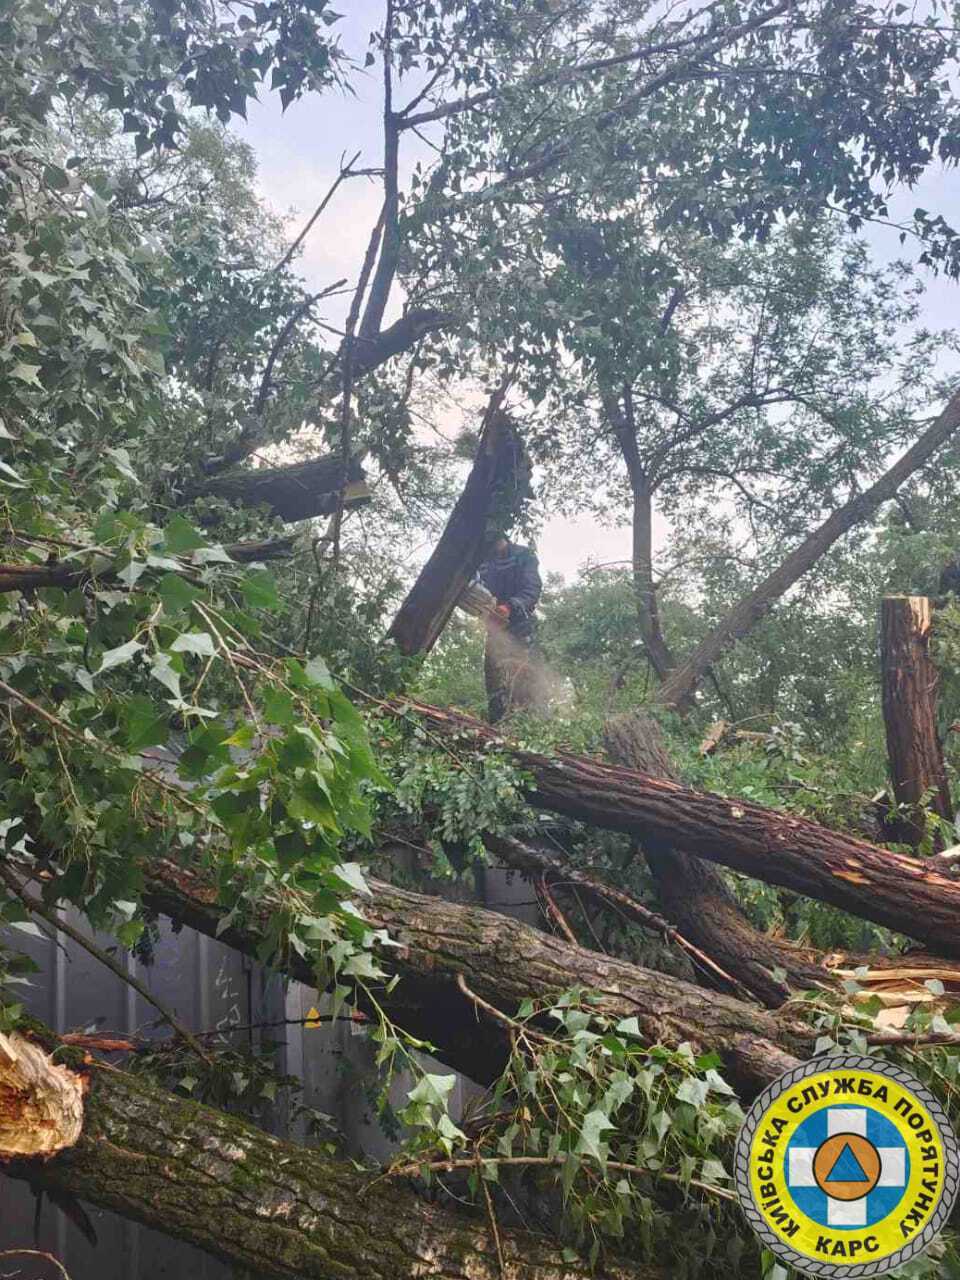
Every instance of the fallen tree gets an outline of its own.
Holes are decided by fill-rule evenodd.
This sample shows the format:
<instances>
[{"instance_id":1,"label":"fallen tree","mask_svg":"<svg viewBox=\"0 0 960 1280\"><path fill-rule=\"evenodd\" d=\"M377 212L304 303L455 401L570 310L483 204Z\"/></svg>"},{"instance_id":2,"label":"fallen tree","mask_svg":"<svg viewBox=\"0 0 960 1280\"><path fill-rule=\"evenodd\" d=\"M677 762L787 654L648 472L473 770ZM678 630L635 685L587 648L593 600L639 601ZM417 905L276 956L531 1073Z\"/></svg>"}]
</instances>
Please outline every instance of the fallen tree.
<instances>
[{"instance_id":1,"label":"fallen tree","mask_svg":"<svg viewBox=\"0 0 960 1280\"><path fill-rule=\"evenodd\" d=\"M346 507L353 506L369 499L361 462L356 458L345 468L340 457L325 455L303 462L275 468L240 468L205 477L191 486L185 493L185 498L211 497L243 506L265 506L274 515L288 523L333 513L337 507L339 494L343 488Z\"/></svg>"},{"instance_id":2,"label":"fallen tree","mask_svg":"<svg viewBox=\"0 0 960 1280\"><path fill-rule=\"evenodd\" d=\"M941 955L960 956L960 884L920 859L879 848L851 835L828 829L801 817L770 810L743 800L719 796L584 756L561 752L549 756L521 748L473 717L408 700L380 704L393 714L414 715L437 732L459 739L468 747L495 745L529 775L528 798L536 806L605 829L665 842L671 847L837 907L921 941Z\"/></svg>"},{"instance_id":3,"label":"fallen tree","mask_svg":"<svg viewBox=\"0 0 960 1280\"><path fill-rule=\"evenodd\" d=\"M15 591L23 592L54 587L66 590L77 588L95 579L99 581L118 581L118 573L110 567L101 571L87 567L78 568L75 562L54 560L41 564L18 563L14 564L0 564L0 594ZM245 564L286 558L291 554L294 543L292 537L279 537L274 539L227 544L223 549L235 562ZM184 562L184 573L196 572L196 567Z\"/></svg>"},{"instance_id":4,"label":"fallen tree","mask_svg":"<svg viewBox=\"0 0 960 1280\"><path fill-rule=\"evenodd\" d=\"M715 866L674 847L671 842L649 835L640 842L664 910L686 939L700 948L755 997L772 1008L782 1003L793 989L804 989L823 981L823 964L808 952L754 928ZM617 764L677 784L678 778L665 750L657 724L648 717L636 712L609 719L603 730L608 753Z\"/></svg>"},{"instance_id":5,"label":"fallen tree","mask_svg":"<svg viewBox=\"0 0 960 1280\"><path fill-rule=\"evenodd\" d=\"M533 1233L497 1229L439 1203L429 1203L395 1179L382 1179L319 1151L280 1141L235 1116L172 1095L146 1082L75 1051L58 1051L56 1063L33 1041L17 1034L0 1038L0 1079L5 1099L0 1141L0 1160L7 1175L27 1180L34 1188L64 1192L186 1240L208 1253L255 1275L284 1279L401 1280L401 1276L448 1280L576 1280L588 1273L584 1265L565 1260L560 1246ZM611 1276L652 1280L666 1275L659 1267L613 1267Z\"/></svg>"},{"instance_id":6,"label":"fallen tree","mask_svg":"<svg viewBox=\"0 0 960 1280\"><path fill-rule=\"evenodd\" d=\"M431 1042L440 1059L481 1083L490 1083L501 1074L508 1054L508 1037L502 1025L488 1020L458 982L463 979L478 1000L511 1013L524 999L554 996L578 986L603 995L599 1010L636 1018L646 1041L675 1047L684 1042L720 1053L739 1088L748 1095L794 1064L812 1046L811 1032L798 1021L623 960L593 952L484 908L461 905L370 880L372 896L362 901L363 914L373 927L385 929L397 944L384 951L383 962L403 980L381 999L393 1018L408 1031ZM216 890L199 876L170 862L156 862L145 868L145 902L152 908L253 956L262 942L269 904L262 906L259 918L223 929L224 908L218 905ZM311 960L292 953L282 961L288 973L311 986L317 980Z\"/></svg>"},{"instance_id":7,"label":"fallen tree","mask_svg":"<svg viewBox=\"0 0 960 1280\"><path fill-rule=\"evenodd\" d=\"M472 469L436 546L400 607L387 634L406 655L429 652L481 562L484 539L492 521L511 522L519 502L529 494L529 464L514 425L499 408L505 389L504 385L490 400Z\"/></svg>"}]
</instances>

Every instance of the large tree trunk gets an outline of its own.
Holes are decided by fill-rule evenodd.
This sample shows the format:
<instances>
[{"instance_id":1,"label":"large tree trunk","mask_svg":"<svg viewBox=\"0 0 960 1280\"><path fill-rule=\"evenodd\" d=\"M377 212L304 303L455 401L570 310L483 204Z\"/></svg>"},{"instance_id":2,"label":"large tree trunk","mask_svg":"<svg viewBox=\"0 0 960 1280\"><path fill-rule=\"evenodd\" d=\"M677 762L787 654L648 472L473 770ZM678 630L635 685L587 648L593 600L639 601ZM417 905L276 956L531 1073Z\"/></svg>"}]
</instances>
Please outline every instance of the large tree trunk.
<instances>
[{"instance_id":1,"label":"large tree trunk","mask_svg":"<svg viewBox=\"0 0 960 1280\"><path fill-rule=\"evenodd\" d=\"M657 695L658 701L681 710L689 708L697 688L711 666L734 644L749 632L756 623L820 558L845 533L871 516L881 504L892 497L906 480L947 442L960 426L960 393L956 393L931 427L886 472L876 483L838 509L750 593L737 603L727 615L675 669L662 684Z\"/></svg>"},{"instance_id":2,"label":"large tree trunk","mask_svg":"<svg viewBox=\"0 0 960 1280\"><path fill-rule=\"evenodd\" d=\"M547 998L578 986L603 994L599 1008L620 1016L636 1016L647 1042L677 1046L685 1041L722 1055L732 1078L747 1096L796 1062L796 1056L810 1050L811 1032L795 1020L613 957L595 953L488 910L417 894L371 879L372 897L359 904L373 927L386 929L398 946L385 949L382 963L403 980L381 999L399 1025L431 1042L439 1059L482 1084L492 1083L502 1072L510 1049L503 1027L495 1021L480 1025L478 1010L457 983L462 977L475 995L510 1014L527 998ZM226 911L216 905L216 893L204 880L170 863L158 862L147 868L145 899L152 908L248 954L257 954L267 916L216 933ZM287 973L312 986L316 979L311 962L292 953L285 962Z\"/></svg>"},{"instance_id":3,"label":"large tree trunk","mask_svg":"<svg viewBox=\"0 0 960 1280\"><path fill-rule=\"evenodd\" d=\"M458 601L480 564L485 536L492 522L510 523L520 500L529 493L529 465L521 442L509 418L499 410L502 390L491 399L472 469L436 547L400 607L388 634L404 654L426 653L432 648Z\"/></svg>"},{"instance_id":4,"label":"large tree trunk","mask_svg":"<svg viewBox=\"0 0 960 1280\"><path fill-rule=\"evenodd\" d=\"M474 718L407 700L395 704L399 713L415 712L437 731L459 735L479 745L496 741L531 778L528 794L532 804L602 828L662 841L673 848L717 862L741 873L827 903L917 939L942 955L960 956L960 885L924 861L876 847L858 838L824 828L808 820L742 801L696 790L582 756L561 752L548 756L517 747Z\"/></svg>"},{"instance_id":5,"label":"large tree trunk","mask_svg":"<svg viewBox=\"0 0 960 1280\"><path fill-rule=\"evenodd\" d=\"M662 632L659 615L659 608L653 576L652 537L653 489L640 456L636 435L636 427L629 390L624 389L624 406L613 396L604 397L604 406L620 447L627 471L632 495L632 571L639 626L646 655L657 677L662 681L676 664Z\"/></svg>"},{"instance_id":6,"label":"large tree trunk","mask_svg":"<svg viewBox=\"0 0 960 1280\"><path fill-rule=\"evenodd\" d=\"M322 456L308 461L277 468L242 468L212 475L193 486L185 496L189 498L208 496L245 506L263 505L284 521L292 522L333 513L337 509L339 491L345 486L345 504L349 507L365 501L369 497L360 461L354 460L345 471L341 459L333 456Z\"/></svg>"},{"instance_id":7,"label":"large tree trunk","mask_svg":"<svg viewBox=\"0 0 960 1280\"><path fill-rule=\"evenodd\" d=\"M677 850L660 838L643 839L642 846L664 912L683 935L769 1007L776 1007L789 997L791 989L808 988L824 981L824 972L802 949L760 933L750 922L716 868L691 855ZM676 773L664 749L658 725L648 717L634 712L610 720L605 727L605 741L610 755L619 765L676 783Z\"/></svg>"},{"instance_id":8,"label":"large tree trunk","mask_svg":"<svg viewBox=\"0 0 960 1280\"><path fill-rule=\"evenodd\" d=\"M322 1152L279 1141L237 1117L181 1099L106 1065L86 1063L75 1053L66 1057L73 1065L59 1068L87 1082L79 1140L51 1158L14 1158L4 1165L8 1174L29 1180L34 1186L66 1192L184 1240L248 1273L285 1280L510 1280L581 1280L587 1267L563 1261L558 1245L529 1233L500 1230L505 1270L499 1268L496 1245L486 1224L441 1205L427 1203L398 1181L378 1179ZM3 1136L33 1126L35 1081L5 1099ZM664 1280L660 1268L614 1267L613 1275ZM5 1041L8 1051L16 1054L23 1041L15 1036ZM12 1113L15 1105L23 1107L22 1121ZM0 1150L0 1160L12 1152L8 1146Z\"/></svg>"},{"instance_id":9,"label":"large tree trunk","mask_svg":"<svg viewBox=\"0 0 960 1280\"><path fill-rule=\"evenodd\" d=\"M905 810L903 817L895 824L892 839L917 846L925 836L921 810L924 804L942 818L952 822L953 812L937 721L939 677L929 653L932 612L930 599L923 597L895 596L882 600L880 619L882 702L891 780L897 804Z\"/></svg>"}]
</instances>

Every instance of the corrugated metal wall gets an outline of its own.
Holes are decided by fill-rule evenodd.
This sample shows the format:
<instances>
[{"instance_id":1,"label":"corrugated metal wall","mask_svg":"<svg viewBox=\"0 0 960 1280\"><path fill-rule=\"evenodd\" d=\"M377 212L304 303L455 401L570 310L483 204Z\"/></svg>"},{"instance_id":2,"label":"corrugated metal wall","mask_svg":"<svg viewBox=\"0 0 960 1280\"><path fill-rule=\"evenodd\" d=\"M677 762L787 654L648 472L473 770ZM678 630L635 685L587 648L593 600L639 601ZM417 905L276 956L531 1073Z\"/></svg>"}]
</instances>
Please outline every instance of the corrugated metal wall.
<instances>
[{"instance_id":1,"label":"corrugated metal wall","mask_svg":"<svg viewBox=\"0 0 960 1280\"><path fill-rule=\"evenodd\" d=\"M229 948L187 928L177 932L164 919L151 965L141 965L119 950L129 968L190 1029L199 1031L305 1017L312 1006L324 1007L316 992L298 983L285 983ZM25 1184L0 1176L0 1249L35 1248L48 1251L62 1261L72 1280L225 1280L233 1273L208 1256L178 1241L86 1205L99 1242L94 1247L65 1215L44 1197L38 1216L36 1199ZM333 1117L353 1154L386 1159L394 1147L375 1119L363 1085L371 1076L373 1050L362 1027L346 1022L310 1027L269 1028L267 1038L286 1041L277 1067L303 1080L303 1102ZM71 939L29 935L16 930L10 943L31 955L41 968L22 991L26 1007L58 1032L95 1028L143 1035L157 1019L156 1010ZM489 870L482 878L482 898L497 910L529 918L531 890L520 878ZM44 1261L21 1256L2 1268L22 1280L55 1280L60 1273ZM450 1104L455 1118L475 1089L470 1081L460 1078ZM274 1129L295 1141L305 1141L303 1124L288 1125L280 1108ZM394 1101L400 1105L410 1083L400 1078L394 1085ZM105 949L115 945L111 938L95 935L96 942ZM83 919L71 913L69 922L84 929ZM248 1042L258 1033L244 1032Z\"/></svg>"}]
</instances>

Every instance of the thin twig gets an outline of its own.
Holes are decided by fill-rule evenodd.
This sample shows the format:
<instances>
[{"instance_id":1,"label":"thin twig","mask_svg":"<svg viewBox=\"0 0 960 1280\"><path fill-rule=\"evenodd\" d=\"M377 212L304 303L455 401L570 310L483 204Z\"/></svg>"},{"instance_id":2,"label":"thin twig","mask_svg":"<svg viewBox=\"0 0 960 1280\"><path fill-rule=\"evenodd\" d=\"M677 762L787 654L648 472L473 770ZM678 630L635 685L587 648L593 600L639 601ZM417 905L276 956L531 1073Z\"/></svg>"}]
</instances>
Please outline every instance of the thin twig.
<instances>
[{"instance_id":1,"label":"thin twig","mask_svg":"<svg viewBox=\"0 0 960 1280\"><path fill-rule=\"evenodd\" d=\"M518 1033L525 1037L541 1041L545 1043L558 1043L555 1038L540 1032L534 1031L501 1011L471 990L462 974L458 973L456 979L457 988L478 1008L487 1013L490 1017L508 1027L512 1033Z\"/></svg>"},{"instance_id":2,"label":"thin twig","mask_svg":"<svg viewBox=\"0 0 960 1280\"><path fill-rule=\"evenodd\" d=\"M362 152L358 150L349 162L344 166L341 159L341 165L339 173L318 207L301 232L290 246L286 253L273 269L274 273L278 272L289 262L308 234L317 220L323 213L341 184L347 178L354 175L352 167Z\"/></svg>"},{"instance_id":3,"label":"thin twig","mask_svg":"<svg viewBox=\"0 0 960 1280\"><path fill-rule=\"evenodd\" d=\"M163 1019L184 1042L209 1066L213 1065L212 1059L192 1033L183 1026L172 1012L150 992L148 988L133 975L129 973L112 957L71 925L59 917L57 913L27 891L7 868L0 864L0 878L32 913L39 916L58 931L70 938L136 991L157 1010Z\"/></svg>"},{"instance_id":4,"label":"thin twig","mask_svg":"<svg viewBox=\"0 0 960 1280\"><path fill-rule=\"evenodd\" d=\"M477 1175L484 1197L486 1209L497 1256L498 1268L501 1280L505 1280L507 1272L498 1225L491 1195L486 1181L483 1176L479 1152L476 1156Z\"/></svg>"},{"instance_id":5,"label":"thin twig","mask_svg":"<svg viewBox=\"0 0 960 1280\"><path fill-rule=\"evenodd\" d=\"M334 569L338 568L340 556L340 543L351 453L351 405L353 388L354 340L360 310L384 231L388 206L384 203L376 225L371 235L346 323L342 349L342 396L340 418L340 452L342 472L332 530L332 564Z\"/></svg>"},{"instance_id":6,"label":"thin twig","mask_svg":"<svg viewBox=\"0 0 960 1280\"><path fill-rule=\"evenodd\" d=\"M613 1171L664 1179L686 1186L691 1186L733 1202L737 1198L732 1191L697 1179L685 1179L678 1175L633 1164L615 1161L606 1161L604 1168ZM418 1176L423 1169L433 1172L450 1172L475 1168L475 1158L431 1161L412 1162L389 1169L385 1176L395 1177L404 1176ZM552 1157L489 1157L502 1167L558 1167L565 1163L567 1158L563 1153Z\"/></svg>"},{"instance_id":7,"label":"thin twig","mask_svg":"<svg viewBox=\"0 0 960 1280\"><path fill-rule=\"evenodd\" d=\"M929 1032L912 1034L908 1032L869 1032L864 1036L869 1045L886 1045L910 1048L948 1046L960 1047L960 1033L940 1032Z\"/></svg>"},{"instance_id":8,"label":"thin twig","mask_svg":"<svg viewBox=\"0 0 960 1280\"><path fill-rule=\"evenodd\" d=\"M536 887L543 900L546 913L553 921L568 941L574 945L579 945L577 937L553 897L545 873L541 873L536 878Z\"/></svg>"}]
</instances>

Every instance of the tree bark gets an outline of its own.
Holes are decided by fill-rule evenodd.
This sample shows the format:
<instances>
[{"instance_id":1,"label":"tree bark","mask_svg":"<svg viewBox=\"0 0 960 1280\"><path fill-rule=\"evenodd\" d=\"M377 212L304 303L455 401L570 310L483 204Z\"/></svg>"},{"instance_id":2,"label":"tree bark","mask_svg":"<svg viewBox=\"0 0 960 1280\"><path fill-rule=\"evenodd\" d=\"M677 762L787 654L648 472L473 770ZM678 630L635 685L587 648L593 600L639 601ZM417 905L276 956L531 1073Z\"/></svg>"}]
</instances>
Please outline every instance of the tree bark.
<instances>
[{"instance_id":1,"label":"tree bark","mask_svg":"<svg viewBox=\"0 0 960 1280\"><path fill-rule=\"evenodd\" d=\"M397 1180L379 1179L325 1153L277 1140L235 1116L173 1096L138 1078L73 1053L66 1059L87 1085L80 1139L51 1158L11 1158L4 1171L35 1186L71 1194L176 1237L246 1271L283 1280L489 1280L576 1280L587 1275L587 1267L562 1261L560 1246L533 1234L500 1229L500 1240L506 1268L500 1271L496 1245L486 1224L439 1204L429 1204ZM659 1267L614 1267L617 1276L666 1280ZM29 1093L18 1100L29 1106Z\"/></svg>"},{"instance_id":2,"label":"tree bark","mask_svg":"<svg viewBox=\"0 0 960 1280\"><path fill-rule=\"evenodd\" d=\"M505 388L492 397L471 472L435 548L397 613L387 634L406 655L430 652L461 595L480 564L485 536L492 521L510 521L520 499L528 494L529 467L522 444L512 423L498 408Z\"/></svg>"},{"instance_id":3,"label":"tree bark","mask_svg":"<svg viewBox=\"0 0 960 1280\"><path fill-rule=\"evenodd\" d=\"M453 319L449 314L433 308L415 308L407 312L391 325L372 336L360 335L355 343L353 360L355 376L360 377L378 368L389 359L412 349L427 335L450 325Z\"/></svg>"},{"instance_id":4,"label":"tree bark","mask_svg":"<svg viewBox=\"0 0 960 1280\"><path fill-rule=\"evenodd\" d=\"M0 594L12 591L34 590L52 587L70 590L96 578L100 582L116 577L111 573L95 573L87 568L78 569L72 561L41 564L0 564ZM222 549L237 563L249 563L286 558L292 553L293 540L290 536L266 540L245 542L227 545Z\"/></svg>"},{"instance_id":5,"label":"tree bark","mask_svg":"<svg viewBox=\"0 0 960 1280\"><path fill-rule=\"evenodd\" d=\"M891 779L896 800L906 813L894 826L893 839L916 846L924 839L924 825L920 812L924 804L948 822L954 818L937 721L939 676L928 652L932 619L931 601L925 597L898 596L885 598L881 603L880 622L882 702Z\"/></svg>"},{"instance_id":6,"label":"tree bark","mask_svg":"<svg viewBox=\"0 0 960 1280\"><path fill-rule=\"evenodd\" d=\"M958 391L933 424L869 489L857 495L835 511L812 533L756 588L736 604L726 616L674 670L660 687L656 697L660 703L684 711L690 707L699 684L712 665L734 644L749 632L756 623L820 558L846 532L872 515L882 503L894 496L900 486L950 439L960 425L960 395Z\"/></svg>"},{"instance_id":7,"label":"tree bark","mask_svg":"<svg viewBox=\"0 0 960 1280\"><path fill-rule=\"evenodd\" d=\"M246 506L265 505L272 514L290 522L331 514L336 510L341 487L346 483L346 506L355 505L367 498L362 466L356 459L348 466L345 476L341 458L332 456L324 456L279 468L243 468L225 472L200 481L187 492L187 498L207 496Z\"/></svg>"},{"instance_id":8,"label":"tree bark","mask_svg":"<svg viewBox=\"0 0 960 1280\"><path fill-rule=\"evenodd\" d=\"M789 997L791 990L810 988L825 981L825 971L802 949L759 932L751 923L716 868L660 839L646 838L640 842L663 909L680 933L769 1007L777 1007ZM608 752L617 764L676 783L676 773L664 749L658 725L648 717L634 712L609 720L603 731Z\"/></svg>"},{"instance_id":9,"label":"tree bark","mask_svg":"<svg viewBox=\"0 0 960 1280\"><path fill-rule=\"evenodd\" d=\"M459 905L368 879L373 895L359 904L372 927L385 929L398 945L384 949L383 965L403 978L393 991L378 997L398 1024L431 1043L438 1058L481 1084L493 1083L505 1067L510 1047L502 1024L480 1020L478 1010L457 985L461 976L477 996L510 1014L527 998L550 998L577 986L603 994L599 1009L620 1016L636 1016L647 1042L677 1046L684 1042L721 1053L733 1081L748 1097L792 1065L812 1044L810 1029L792 1019L613 957L600 955L483 908ZM150 907L248 954L257 954L268 913L216 934L225 912L217 903L215 890L198 876L169 862L155 862L145 869L145 900ZM289 975L313 986L317 978L310 960L291 954L283 964Z\"/></svg>"},{"instance_id":10,"label":"tree bark","mask_svg":"<svg viewBox=\"0 0 960 1280\"><path fill-rule=\"evenodd\" d=\"M625 405L622 409L616 397L608 396L604 399L606 413L617 439L626 468L632 495L632 571L639 626L645 652L658 679L664 680L676 663L662 633L656 591L653 579L652 540L653 490L638 449L635 424L629 390L624 388Z\"/></svg>"},{"instance_id":11,"label":"tree bark","mask_svg":"<svg viewBox=\"0 0 960 1280\"><path fill-rule=\"evenodd\" d=\"M606 829L662 841L672 847L832 905L922 941L934 951L947 956L960 956L960 884L918 859L882 849L850 835L827 829L800 817L769 810L748 802L706 793L586 757L560 752L550 757L515 746L475 718L407 700L390 705L406 715L413 711L436 731L460 736L467 744L497 743L530 777L527 795L534 805Z\"/></svg>"}]
</instances>

